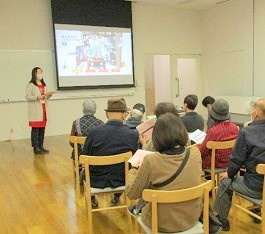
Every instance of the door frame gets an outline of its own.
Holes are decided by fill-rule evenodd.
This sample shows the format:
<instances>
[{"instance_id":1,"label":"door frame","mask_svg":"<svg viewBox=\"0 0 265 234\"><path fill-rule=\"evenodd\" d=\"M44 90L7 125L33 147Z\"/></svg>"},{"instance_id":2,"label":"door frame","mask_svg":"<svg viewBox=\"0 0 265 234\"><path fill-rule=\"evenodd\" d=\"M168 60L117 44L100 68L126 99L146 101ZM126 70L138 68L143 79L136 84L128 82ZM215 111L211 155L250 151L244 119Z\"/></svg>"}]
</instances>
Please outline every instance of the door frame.
<instances>
[{"instance_id":1,"label":"door frame","mask_svg":"<svg viewBox=\"0 0 265 234\"><path fill-rule=\"evenodd\" d=\"M178 71L178 67L174 65L177 64L177 59L196 59L196 65L197 75L195 87L197 96L200 97L202 92L201 72L201 59L200 61L201 56L199 55L194 54L190 55L168 54L159 54L147 53L146 52L144 61L145 86L145 92L146 112L146 116L154 115L153 110L154 112L155 106L155 90L154 67L154 56L159 55L169 55L170 57L170 71L171 101L172 103L176 104L176 95L179 95ZM199 104L198 107L200 106Z\"/></svg>"}]
</instances>

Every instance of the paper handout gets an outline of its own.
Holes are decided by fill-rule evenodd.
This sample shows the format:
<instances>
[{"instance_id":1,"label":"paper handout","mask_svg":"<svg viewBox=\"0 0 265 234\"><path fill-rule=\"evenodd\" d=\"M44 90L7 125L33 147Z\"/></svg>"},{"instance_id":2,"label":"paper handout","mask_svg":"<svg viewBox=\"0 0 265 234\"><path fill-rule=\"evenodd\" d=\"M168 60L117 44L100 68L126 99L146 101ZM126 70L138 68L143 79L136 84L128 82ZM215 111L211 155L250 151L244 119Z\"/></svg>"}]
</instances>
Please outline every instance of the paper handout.
<instances>
[{"instance_id":1,"label":"paper handout","mask_svg":"<svg viewBox=\"0 0 265 234\"><path fill-rule=\"evenodd\" d=\"M190 140L194 141L196 144L201 144L204 140L206 136L206 133L198 129L197 130L191 133L189 133L189 136Z\"/></svg>"},{"instance_id":2,"label":"paper handout","mask_svg":"<svg viewBox=\"0 0 265 234\"><path fill-rule=\"evenodd\" d=\"M151 139L152 137L153 128L156 121L156 119L150 119L146 121L137 126L136 128L138 131L140 136L143 135L145 135L147 141Z\"/></svg>"},{"instance_id":3,"label":"paper handout","mask_svg":"<svg viewBox=\"0 0 265 234\"><path fill-rule=\"evenodd\" d=\"M48 96L52 96L54 94L60 92L58 91L50 91L46 93L45 94L46 98Z\"/></svg>"}]
</instances>

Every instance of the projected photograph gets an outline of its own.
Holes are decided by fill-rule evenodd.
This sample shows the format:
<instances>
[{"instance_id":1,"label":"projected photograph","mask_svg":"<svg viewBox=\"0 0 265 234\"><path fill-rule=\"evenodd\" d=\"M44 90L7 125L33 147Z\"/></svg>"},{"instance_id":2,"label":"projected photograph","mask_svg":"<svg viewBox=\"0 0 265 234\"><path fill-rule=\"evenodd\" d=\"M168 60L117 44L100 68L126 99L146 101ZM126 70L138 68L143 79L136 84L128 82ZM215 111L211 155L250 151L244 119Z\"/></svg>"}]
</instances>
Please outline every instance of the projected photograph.
<instances>
[{"instance_id":1,"label":"projected photograph","mask_svg":"<svg viewBox=\"0 0 265 234\"><path fill-rule=\"evenodd\" d=\"M94 75L111 74L132 74L131 36L129 33L121 32L104 32L82 31L56 30L56 38L57 58L59 74L61 76L74 76L72 75L84 76L92 74Z\"/></svg>"},{"instance_id":2,"label":"projected photograph","mask_svg":"<svg viewBox=\"0 0 265 234\"><path fill-rule=\"evenodd\" d=\"M133 64L132 37L131 28L121 28L113 27L93 26L78 25L54 24L55 41L56 63L58 89L96 88L101 87L134 87Z\"/></svg>"}]
</instances>

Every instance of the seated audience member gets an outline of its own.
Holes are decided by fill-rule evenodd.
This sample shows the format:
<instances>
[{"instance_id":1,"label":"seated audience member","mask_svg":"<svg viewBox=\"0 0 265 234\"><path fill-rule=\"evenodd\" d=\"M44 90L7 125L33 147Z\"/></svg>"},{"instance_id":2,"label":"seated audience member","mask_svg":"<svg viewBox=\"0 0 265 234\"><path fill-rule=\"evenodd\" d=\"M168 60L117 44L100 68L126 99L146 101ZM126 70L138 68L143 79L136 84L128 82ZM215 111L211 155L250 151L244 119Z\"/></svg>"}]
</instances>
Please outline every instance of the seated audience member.
<instances>
[{"instance_id":1,"label":"seated audience member","mask_svg":"<svg viewBox=\"0 0 265 234\"><path fill-rule=\"evenodd\" d=\"M145 106L143 104L139 103L137 103L130 112L130 117L126 120L126 124L129 128L134 129L140 124L142 123L142 119L145 112Z\"/></svg>"},{"instance_id":2,"label":"seated audience member","mask_svg":"<svg viewBox=\"0 0 265 234\"><path fill-rule=\"evenodd\" d=\"M160 116L157 120L154 127L152 138L154 146L157 152L145 156L140 167L137 164L132 166L129 172L129 181L125 191L129 199L141 199L141 196L144 189L173 190L189 188L200 184L201 168L201 160L200 153L196 145L190 148L190 150L187 162L180 174L170 183L161 187L155 187L155 185L164 182L173 176L181 164L187 151L185 147L188 140L188 134L186 129L179 117L171 113L167 113ZM188 202L175 204L160 204L158 210L158 230L161 232L176 232L188 230L194 226L198 221L201 211L201 199L196 199ZM152 219L151 216L151 203L144 203L144 206L141 211L141 219L144 224L151 228Z\"/></svg>"},{"instance_id":3,"label":"seated audience member","mask_svg":"<svg viewBox=\"0 0 265 234\"><path fill-rule=\"evenodd\" d=\"M194 111L198 103L198 98L196 95L190 94L191 95L187 95L184 100L183 110L184 110L186 114L185 115L181 117L181 119L188 132L193 132L198 129L200 129L202 132L204 128L204 121L201 115Z\"/></svg>"},{"instance_id":4,"label":"seated audience member","mask_svg":"<svg viewBox=\"0 0 265 234\"><path fill-rule=\"evenodd\" d=\"M98 119L94 116L96 112L97 107L95 102L92 100L85 100L83 103L83 110L84 116L73 121L72 126L71 132L71 136L86 136L89 129L96 126L103 124L105 123L99 119ZM80 146L78 148L79 155L83 154L82 153L82 150ZM72 153L72 160L74 157L74 150ZM73 148L73 144L71 143L70 144Z\"/></svg>"},{"instance_id":5,"label":"seated audience member","mask_svg":"<svg viewBox=\"0 0 265 234\"><path fill-rule=\"evenodd\" d=\"M88 130L87 137L83 149L83 154L93 156L104 156L117 154L124 153L130 151L134 154L138 147L139 135L137 131L129 129L124 123L129 109L126 106L126 101L122 98L113 98L108 100L108 104L107 109L105 109L108 120L105 124ZM124 186L125 180L124 170L124 165L122 162L121 164L106 166L90 166L90 179L91 187L99 188L103 188L108 187L115 188L120 186ZM111 201L113 203L118 203L120 198L121 193L116 193L112 196ZM92 198L92 204L93 208L98 207L98 201L94 195Z\"/></svg>"},{"instance_id":6,"label":"seated audience member","mask_svg":"<svg viewBox=\"0 0 265 234\"><path fill-rule=\"evenodd\" d=\"M259 98L253 97L250 101L246 102L245 105L246 108L247 114L251 116L251 113L255 103L258 99ZM250 120L244 123L244 127L249 125L252 121L252 119L250 119Z\"/></svg>"},{"instance_id":7,"label":"seated audience member","mask_svg":"<svg viewBox=\"0 0 265 234\"><path fill-rule=\"evenodd\" d=\"M134 109L136 109L142 112L144 116L145 112L145 107L142 103L138 103L134 105L133 108Z\"/></svg>"},{"instance_id":8,"label":"seated audience member","mask_svg":"<svg viewBox=\"0 0 265 234\"><path fill-rule=\"evenodd\" d=\"M210 116L215 122L213 126L209 130L203 142L199 147L201 154L202 160L202 164L203 168L209 169L211 166L211 150L206 147L207 141L223 141L232 140L236 138L238 134L239 130L237 126L233 123L230 120L229 110L229 106L228 102L222 99L218 99L213 104L211 109L208 110ZM232 149L226 149L224 150L217 150L215 160L215 168L227 168L229 156L231 155Z\"/></svg>"},{"instance_id":9,"label":"seated audience member","mask_svg":"<svg viewBox=\"0 0 265 234\"><path fill-rule=\"evenodd\" d=\"M161 102L156 105L154 113L156 116L157 119L160 115L167 113L171 113L177 116L179 116L178 110L176 108L172 103L166 102ZM144 150L151 151L155 151L155 149L153 145L152 139L150 139L147 143L144 136L140 136L140 141Z\"/></svg>"},{"instance_id":10,"label":"seated audience member","mask_svg":"<svg viewBox=\"0 0 265 234\"><path fill-rule=\"evenodd\" d=\"M215 99L214 98L210 96L206 96L202 101L202 105L208 110L210 109L215 101ZM208 112L207 127L207 131L211 128L214 123L213 119L210 116Z\"/></svg>"},{"instance_id":11,"label":"seated audience member","mask_svg":"<svg viewBox=\"0 0 265 234\"><path fill-rule=\"evenodd\" d=\"M253 198L262 199L263 181L263 176L260 176L256 171L256 166L260 163L265 163L265 99L263 98L256 101L251 114L253 122L249 125L241 129L238 135L237 140L232 152L232 156L230 157L227 172L221 174L219 187L214 205L214 209L218 212L219 216L218 216L223 225L223 231L229 231L230 229L228 218L229 211L231 207L232 195L233 195L232 191L235 191L239 193ZM242 166L245 166L247 172L242 176L236 176Z\"/></svg>"}]
</instances>

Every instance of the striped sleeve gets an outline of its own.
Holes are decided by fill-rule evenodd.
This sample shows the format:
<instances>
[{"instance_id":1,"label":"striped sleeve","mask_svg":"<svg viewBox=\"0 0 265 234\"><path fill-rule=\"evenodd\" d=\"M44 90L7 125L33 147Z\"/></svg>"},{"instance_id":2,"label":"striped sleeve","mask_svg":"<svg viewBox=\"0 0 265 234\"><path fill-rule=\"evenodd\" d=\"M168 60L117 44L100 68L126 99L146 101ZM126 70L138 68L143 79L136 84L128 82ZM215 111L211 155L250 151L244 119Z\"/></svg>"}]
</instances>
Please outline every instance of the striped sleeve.
<instances>
[{"instance_id":1,"label":"striped sleeve","mask_svg":"<svg viewBox=\"0 0 265 234\"><path fill-rule=\"evenodd\" d=\"M142 193L144 189L147 189L151 187L151 174L150 176L151 169L149 161L146 159L149 157L145 157L139 169L131 169L129 172L129 179L125 192L129 199L137 199L141 198Z\"/></svg>"}]
</instances>

